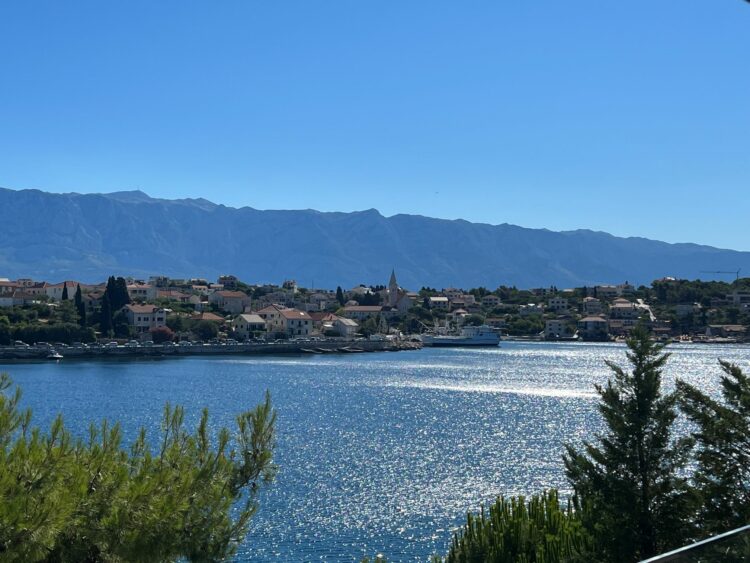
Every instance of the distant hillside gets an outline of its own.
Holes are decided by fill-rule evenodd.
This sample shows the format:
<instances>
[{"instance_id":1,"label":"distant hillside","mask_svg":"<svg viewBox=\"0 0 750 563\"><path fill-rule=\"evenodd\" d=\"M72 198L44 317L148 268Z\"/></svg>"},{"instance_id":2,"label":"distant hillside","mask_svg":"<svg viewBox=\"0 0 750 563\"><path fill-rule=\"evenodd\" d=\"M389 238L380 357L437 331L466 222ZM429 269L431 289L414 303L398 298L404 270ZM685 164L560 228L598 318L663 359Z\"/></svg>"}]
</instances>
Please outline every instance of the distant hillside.
<instances>
[{"instance_id":1,"label":"distant hillside","mask_svg":"<svg viewBox=\"0 0 750 563\"><path fill-rule=\"evenodd\" d=\"M0 189L0 277L30 276L39 279L96 281L112 274L142 276L161 274L177 277L198 276L211 278L230 272L249 282L280 282L287 278L296 278L301 285L321 287L350 286L360 283L386 283L393 266L403 287L487 286L493 288L500 284L533 287L554 285L568 287L625 281L640 284L668 275L693 279L713 277L699 271L738 269L750 273L750 253L690 244L672 244L640 238L620 238L604 233L585 230L558 232L507 225L490 225L406 215L385 218L375 210L350 213L323 213L315 211L261 211L250 208L234 209L201 199L165 200L151 198L142 192L82 195Z\"/></svg>"}]
</instances>

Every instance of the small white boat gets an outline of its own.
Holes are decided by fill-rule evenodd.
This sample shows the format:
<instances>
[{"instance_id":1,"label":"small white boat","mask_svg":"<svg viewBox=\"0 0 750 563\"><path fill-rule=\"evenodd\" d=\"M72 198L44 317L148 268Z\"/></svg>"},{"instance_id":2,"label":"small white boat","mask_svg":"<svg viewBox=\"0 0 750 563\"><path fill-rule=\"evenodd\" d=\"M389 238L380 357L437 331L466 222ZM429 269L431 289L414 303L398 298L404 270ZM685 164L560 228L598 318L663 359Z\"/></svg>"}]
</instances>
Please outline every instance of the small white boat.
<instances>
[{"instance_id":1,"label":"small white boat","mask_svg":"<svg viewBox=\"0 0 750 563\"><path fill-rule=\"evenodd\" d=\"M51 350L49 354L47 355L47 359L51 359L58 360L63 359L63 356L58 352L54 350Z\"/></svg>"},{"instance_id":2,"label":"small white boat","mask_svg":"<svg viewBox=\"0 0 750 563\"><path fill-rule=\"evenodd\" d=\"M459 335L435 334L428 334L422 335L422 342L424 346L440 347L497 347L500 341L500 337L498 333L490 327L486 325L479 326L467 326L463 327Z\"/></svg>"}]
</instances>

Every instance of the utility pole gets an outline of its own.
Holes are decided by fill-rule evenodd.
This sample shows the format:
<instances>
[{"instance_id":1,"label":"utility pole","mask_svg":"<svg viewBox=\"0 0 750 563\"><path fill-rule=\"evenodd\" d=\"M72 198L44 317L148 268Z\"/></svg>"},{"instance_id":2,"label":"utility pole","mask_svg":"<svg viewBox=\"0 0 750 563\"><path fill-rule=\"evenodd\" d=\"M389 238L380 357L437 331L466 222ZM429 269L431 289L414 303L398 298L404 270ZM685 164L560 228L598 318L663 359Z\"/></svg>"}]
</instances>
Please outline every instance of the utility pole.
<instances>
[{"instance_id":1,"label":"utility pole","mask_svg":"<svg viewBox=\"0 0 750 563\"><path fill-rule=\"evenodd\" d=\"M700 271L700 273L724 274L734 274L736 277L736 281L738 281L741 269L737 269L736 271ZM750 0L747 1L750 2Z\"/></svg>"}]
</instances>

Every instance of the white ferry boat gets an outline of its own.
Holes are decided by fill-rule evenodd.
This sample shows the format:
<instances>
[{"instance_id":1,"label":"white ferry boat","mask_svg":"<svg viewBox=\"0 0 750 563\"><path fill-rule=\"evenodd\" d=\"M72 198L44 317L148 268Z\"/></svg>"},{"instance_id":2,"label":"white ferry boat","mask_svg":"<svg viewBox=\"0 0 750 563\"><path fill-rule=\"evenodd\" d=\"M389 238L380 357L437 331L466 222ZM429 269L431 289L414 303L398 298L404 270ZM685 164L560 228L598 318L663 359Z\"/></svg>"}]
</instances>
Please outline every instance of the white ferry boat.
<instances>
[{"instance_id":1,"label":"white ferry boat","mask_svg":"<svg viewBox=\"0 0 750 563\"><path fill-rule=\"evenodd\" d=\"M467 326L463 327L459 335L437 334L426 334L421 337L424 346L443 347L497 347L500 341L500 335L489 326L483 325L481 326Z\"/></svg>"}]
</instances>

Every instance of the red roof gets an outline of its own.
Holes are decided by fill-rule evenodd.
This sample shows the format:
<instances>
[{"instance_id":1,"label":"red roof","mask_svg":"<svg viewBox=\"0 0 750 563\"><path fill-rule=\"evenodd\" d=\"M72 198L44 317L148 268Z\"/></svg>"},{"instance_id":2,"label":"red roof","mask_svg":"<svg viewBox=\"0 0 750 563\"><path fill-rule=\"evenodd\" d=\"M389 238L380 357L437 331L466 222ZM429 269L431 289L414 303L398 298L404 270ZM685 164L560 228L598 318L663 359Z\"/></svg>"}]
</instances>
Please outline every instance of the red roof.
<instances>
[{"instance_id":1,"label":"red roof","mask_svg":"<svg viewBox=\"0 0 750 563\"><path fill-rule=\"evenodd\" d=\"M348 306L344 308L345 312L381 312L383 308L380 306L366 306L359 305L355 306Z\"/></svg>"},{"instance_id":2,"label":"red roof","mask_svg":"<svg viewBox=\"0 0 750 563\"><path fill-rule=\"evenodd\" d=\"M294 309L286 309L279 311L280 315L289 320L312 320L309 314L305 312Z\"/></svg>"},{"instance_id":3,"label":"red roof","mask_svg":"<svg viewBox=\"0 0 750 563\"><path fill-rule=\"evenodd\" d=\"M124 307L136 314L149 314L153 313L161 308L151 305L129 304Z\"/></svg>"},{"instance_id":4,"label":"red roof","mask_svg":"<svg viewBox=\"0 0 750 563\"><path fill-rule=\"evenodd\" d=\"M242 299L248 298L248 295L240 291L235 291L223 290L215 293L225 298L229 298Z\"/></svg>"}]
</instances>

